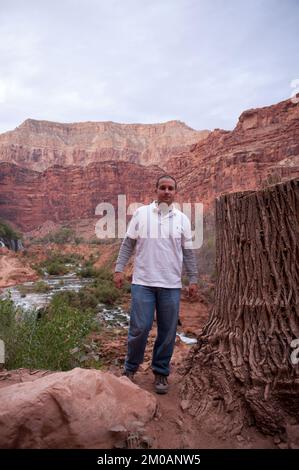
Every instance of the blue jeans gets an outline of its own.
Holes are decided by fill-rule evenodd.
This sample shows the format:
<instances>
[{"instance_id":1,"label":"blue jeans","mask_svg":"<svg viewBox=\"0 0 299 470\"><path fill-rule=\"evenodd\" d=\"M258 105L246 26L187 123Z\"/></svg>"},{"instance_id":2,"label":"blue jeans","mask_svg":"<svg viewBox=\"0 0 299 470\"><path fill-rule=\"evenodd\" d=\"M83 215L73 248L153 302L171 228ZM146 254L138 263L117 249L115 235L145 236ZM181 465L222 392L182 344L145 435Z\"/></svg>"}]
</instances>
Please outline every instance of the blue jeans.
<instances>
[{"instance_id":1,"label":"blue jeans","mask_svg":"<svg viewBox=\"0 0 299 470\"><path fill-rule=\"evenodd\" d=\"M178 320L181 288L170 288L154 287L132 284L131 291L132 296L130 322L128 336L128 350L124 368L129 371L135 372L143 361L148 335L151 329L154 317L154 313L156 308L156 315L158 335L155 341L152 360L152 369L154 373L169 376L169 365L173 352L175 341L177 324Z\"/></svg>"}]
</instances>

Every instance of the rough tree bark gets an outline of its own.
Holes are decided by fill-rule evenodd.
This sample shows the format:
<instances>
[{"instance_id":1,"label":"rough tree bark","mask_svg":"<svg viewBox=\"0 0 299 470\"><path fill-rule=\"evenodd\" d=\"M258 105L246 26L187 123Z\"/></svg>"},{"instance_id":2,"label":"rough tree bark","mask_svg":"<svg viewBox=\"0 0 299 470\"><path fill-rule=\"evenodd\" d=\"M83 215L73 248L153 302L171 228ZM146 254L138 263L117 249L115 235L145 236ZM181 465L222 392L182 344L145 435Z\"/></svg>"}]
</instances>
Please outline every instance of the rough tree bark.
<instances>
[{"instance_id":1,"label":"rough tree bark","mask_svg":"<svg viewBox=\"0 0 299 470\"><path fill-rule=\"evenodd\" d=\"M297 425L299 420L299 364L294 364L290 357L293 351L291 341L299 337L299 179L294 179L259 191L249 191L223 195L216 200L216 266L217 276L214 306L197 346L188 358L182 390L182 396L191 413L206 424L210 424L215 431L238 434L244 425L255 425L266 434L283 433L287 425Z\"/></svg>"}]
</instances>

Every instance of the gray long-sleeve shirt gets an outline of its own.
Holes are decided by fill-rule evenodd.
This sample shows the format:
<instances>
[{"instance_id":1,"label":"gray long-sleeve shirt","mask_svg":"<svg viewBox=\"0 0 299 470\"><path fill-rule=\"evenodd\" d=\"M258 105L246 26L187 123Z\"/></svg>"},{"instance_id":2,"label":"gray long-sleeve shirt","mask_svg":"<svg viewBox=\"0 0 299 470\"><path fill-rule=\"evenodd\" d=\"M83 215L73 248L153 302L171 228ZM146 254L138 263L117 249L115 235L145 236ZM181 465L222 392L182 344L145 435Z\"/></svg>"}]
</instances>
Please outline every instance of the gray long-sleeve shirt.
<instances>
[{"instance_id":1,"label":"gray long-sleeve shirt","mask_svg":"<svg viewBox=\"0 0 299 470\"><path fill-rule=\"evenodd\" d=\"M122 243L118 256L116 263L115 272L123 272L126 265L134 250L137 240L126 236ZM195 254L193 249L182 248L183 256L183 261L186 271L190 283L197 283L198 277L198 272Z\"/></svg>"}]
</instances>

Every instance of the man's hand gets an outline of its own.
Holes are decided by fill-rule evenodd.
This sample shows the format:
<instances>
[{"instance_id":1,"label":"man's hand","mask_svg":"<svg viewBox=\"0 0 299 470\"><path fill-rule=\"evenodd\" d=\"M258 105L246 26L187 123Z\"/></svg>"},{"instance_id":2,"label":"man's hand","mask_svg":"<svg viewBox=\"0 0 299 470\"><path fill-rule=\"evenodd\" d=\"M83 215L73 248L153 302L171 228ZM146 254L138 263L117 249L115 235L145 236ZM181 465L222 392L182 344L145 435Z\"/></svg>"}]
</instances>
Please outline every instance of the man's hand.
<instances>
[{"instance_id":1,"label":"man's hand","mask_svg":"<svg viewBox=\"0 0 299 470\"><path fill-rule=\"evenodd\" d=\"M195 300L198 294L198 288L197 284L193 283L189 285L189 299L191 300Z\"/></svg>"},{"instance_id":2,"label":"man's hand","mask_svg":"<svg viewBox=\"0 0 299 470\"><path fill-rule=\"evenodd\" d=\"M114 275L114 281L115 287L119 289L123 287L124 283L124 273L122 272L115 272Z\"/></svg>"}]
</instances>

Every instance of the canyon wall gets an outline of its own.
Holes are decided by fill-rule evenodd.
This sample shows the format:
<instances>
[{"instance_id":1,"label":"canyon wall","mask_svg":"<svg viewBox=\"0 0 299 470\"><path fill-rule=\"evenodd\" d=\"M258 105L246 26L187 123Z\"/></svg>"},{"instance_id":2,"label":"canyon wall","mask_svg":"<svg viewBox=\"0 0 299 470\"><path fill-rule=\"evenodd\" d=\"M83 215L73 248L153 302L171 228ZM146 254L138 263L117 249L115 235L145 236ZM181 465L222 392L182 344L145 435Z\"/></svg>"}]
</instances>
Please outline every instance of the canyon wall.
<instances>
[{"instance_id":1,"label":"canyon wall","mask_svg":"<svg viewBox=\"0 0 299 470\"><path fill-rule=\"evenodd\" d=\"M29 119L14 130L0 135L0 161L10 162L35 171L42 171L55 165L68 166L86 166L91 163L105 161L124 161L146 165L156 164L163 165L170 157L174 157L208 135L210 131L195 131L182 122L178 121L173 121L157 124L120 124L112 122L91 122L67 124Z\"/></svg>"},{"instance_id":2,"label":"canyon wall","mask_svg":"<svg viewBox=\"0 0 299 470\"><path fill-rule=\"evenodd\" d=\"M0 135L0 216L26 232L50 222L57 224L86 219L95 219L95 208L99 202L110 202L116 207L118 194L126 194L128 204L135 202L147 203L154 198L155 179L166 171L176 177L179 185L178 202L203 201L205 213L212 212L215 199L220 194L249 189L257 189L269 184L299 176L299 105L287 100L271 106L246 111L242 113L234 130L226 131L219 129L207 134L199 133L176 121L158 125L121 125L110 123L60 124L28 120L14 131ZM156 148L164 149L161 154ZM192 139L197 141L190 146ZM159 148L157 142L163 142ZM101 144L97 148L99 138Z\"/></svg>"},{"instance_id":3,"label":"canyon wall","mask_svg":"<svg viewBox=\"0 0 299 470\"><path fill-rule=\"evenodd\" d=\"M97 220L101 217L95 217L95 209L98 204L104 202L111 202L116 209L118 194L125 194L127 203L138 202L150 202L156 179L164 172L157 166L144 167L138 164L123 162L109 162L92 163L85 167L76 166L68 167L56 166L49 168L43 172L37 172L29 169L23 168L11 163L0 163L0 213L2 218L15 224L25 231L29 231L48 221L52 221L56 223L82 219L93 219Z\"/></svg>"},{"instance_id":4,"label":"canyon wall","mask_svg":"<svg viewBox=\"0 0 299 470\"><path fill-rule=\"evenodd\" d=\"M216 197L221 194L250 189L259 189L266 185L299 176L299 105L289 100L267 107L249 110L242 113L234 130L233 131L215 130L205 140L194 145L189 152L183 153L180 157L171 159L167 162L166 169L176 175L180 181L181 195L182 200L202 200L207 208L212 205Z\"/></svg>"}]
</instances>

